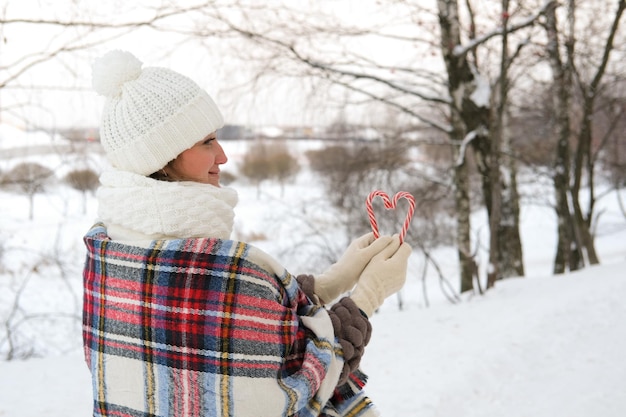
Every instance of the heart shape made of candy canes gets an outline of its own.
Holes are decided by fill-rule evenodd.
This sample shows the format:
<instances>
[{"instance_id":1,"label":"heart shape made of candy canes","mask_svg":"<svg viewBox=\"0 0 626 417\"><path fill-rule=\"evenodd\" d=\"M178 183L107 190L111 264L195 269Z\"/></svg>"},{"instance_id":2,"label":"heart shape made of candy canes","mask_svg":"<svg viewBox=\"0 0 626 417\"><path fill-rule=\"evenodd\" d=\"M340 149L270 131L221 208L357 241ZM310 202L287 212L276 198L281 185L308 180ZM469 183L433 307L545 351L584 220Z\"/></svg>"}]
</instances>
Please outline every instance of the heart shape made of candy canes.
<instances>
[{"instance_id":1,"label":"heart shape made of candy canes","mask_svg":"<svg viewBox=\"0 0 626 417\"><path fill-rule=\"evenodd\" d=\"M406 199L409 203L409 208L401 231L399 236L401 244L403 242L414 213L415 205L415 199L410 193L402 191L395 194L392 200L387 193L376 189L369 194L366 200L366 207L373 233L375 238L379 237L378 225L372 206L372 202L375 197L382 197L385 209L396 209L398 200L402 198Z\"/></svg>"}]
</instances>

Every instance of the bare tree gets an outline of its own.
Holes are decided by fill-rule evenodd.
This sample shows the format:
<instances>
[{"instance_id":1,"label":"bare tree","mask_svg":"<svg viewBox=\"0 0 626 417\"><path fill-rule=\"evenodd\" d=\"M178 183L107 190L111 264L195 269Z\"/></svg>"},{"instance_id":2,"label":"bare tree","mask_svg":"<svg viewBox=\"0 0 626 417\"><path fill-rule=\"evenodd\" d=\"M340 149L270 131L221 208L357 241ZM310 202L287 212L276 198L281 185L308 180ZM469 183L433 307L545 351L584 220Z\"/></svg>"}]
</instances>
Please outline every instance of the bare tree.
<instances>
[{"instance_id":1,"label":"bare tree","mask_svg":"<svg viewBox=\"0 0 626 417\"><path fill-rule=\"evenodd\" d=\"M23 24L33 28L50 27L76 35L61 37L46 50L9 62L2 62L6 76L0 80L0 89L17 86L19 77L43 63L76 53L141 28L170 33L180 42L190 39L205 46L218 38L231 48L224 48L245 60L251 78L245 87L261 84L263 77L305 80L316 93L310 96L312 108L317 103L340 108L365 109L364 116L383 125L386 121L371 115L384 114L379 109L393 109L404 116L398 123L429 128L445 139L438 142L449 150L446 179L455 199L458 256L461 268L461 290L471 290L476 270L472 246L470 216L473 200L481 199L488 212L490 228L488 287L497 279L524 273L519 228L519 209L514 152L509 140L513 134L508 120L520 116L513 113L511 94L515 76L528 67L518 64L526 47L536 35L534 27L542 21L550 39L557 44L544 46L553 68L560 68L564 93L554 81L556 140L554 181L560 227L559 250L555 264L578 267L583 254L592 262L597 261L591 231L594 198L593 173L598 154L593 152L594 125L585 121L593 111L614 47L613 35L607 36L602 57L592 71L575 60L577 40L574 36L574 0L568 2L570 30L564 33L556 21L558 5L555 0L524 2L509 0L491 0L485 3L492 7L478 9L472 0L399 1L366 2L377 18L360 25L326 10L336 6L330 1L259 4L229 0L182 6L166 3L148 10L142 18L127 20L120 18L109 21L95 14L56 19L29 19L0 16L0 30ZM357 46L371 42L399 52L393 60ZM574 119L571 96L573 86L577 87L577 96L585 97L579 118ZM477 197L472 188L474 163L478 170L482 193ZM620 0L610 33L617 33L624 3ZM590 194L586 208L579 203L586 177ZM530 76L523 79L534 87L539 84ZM578 132L573 131L574 120L580 120ZM573 154L570 140L578 136ZM569 254L570 242L576 242L575 251ZM571 112L566 118L561 110Z\"/></svg>"},{"instance_id":2,"label":"bare tree","mask_svg":"<svg viewBox=\"0 0 626 417\"><path fill-rule=\"evenodd\" d=\"M300 167L297 160L289 151L284 141L278 140L258 140L249 147L238 168L241 174L257 187L257 197L260 197L260 187L262 182L266 180L275 180L279 182L281 186L281 196L284 191L284 184L288 179L293 177L299 171Z\"/></svg>"},{"instance_id":3,"label":"bare tree","mask_svg":"<svg viewBox=\"0 0 626 417\"><path fill-rule=\"evenodd\" d=\"M78 169L70 172L65 176L65 182L73 188L81 192L83 197L83 214L86 214L87 192L94 192L99 185L99 178L97 173L90 169Z\"/></svg>"},{"instance_id":4,"label":"bare tree","mask_svg":"<svg viewBox=\"0 0 626 417\"><path fill-rule=\"evenodd\" d=\"M557 21L556 4L549 7L546 13L545 27L547 36L546 53L552 70L553 100L557 141L556 154L554 166L554 181L556 196L556 211L558 219L558 243L554 266L555 273L579 269L588 263L594 264L599 262L591 231L591 224L594 217L595 191L594 185L596 156L592 148L593 124L596 101L600 93L601 81L605 74L611 53L614 48L614 41L626 4L623 0L617 1L617 7L606 36L599 60L594 68L582 71L577 54L576 19L579 6L575 1L569 0L566 5L567 15L567 23L562 30ZM575 113L572 109L572 99L576 85L579 90L578 96L582 101L581 110L577 118L579 129L577 133L572 128ZM580 196L583 178L587 178L588 192L586 213L582 209ZM570 142L573 138L576 145L573 159ZM592 74L590 80L585 77L586 73Z\"/></svg>"},{"instance_id":5,"label":"bare tree","mask_svg":"<svg viewBox=\"0 0 626 417\"><path fill-rule=\"evenodd\" d=\"M20 125L40 127L29 112L20 112L26 108L50 111L39 104L39 93L26 99L15 98L8 101L9 92L27 94L39 91L57 91L69 93L84 94L86 88L75 64L77 61L86 62L93 59L93 50L142 30L152 30L154 34L168 33L172 35L172 42L161 51L165 55L170 54L176 47L182 37L189 36L191 30L189 26L181 27L179 23L182 16L188 20L189 25L193 25L193 16L199 14L206 16L212 15L219 20L219 10L227 10L237 0L216 5L212 2L189 5L181 5L167 2L154 6L144 6L139 11L134 3L118 3L112 11L110 5L98 4L94 6L72 1L63 1L49 5L55 9L49 14L45 7L30 14L19 14L7 3L0 6L0 103L0 120L5 120L9 116ZM35 85L27 78L43 68L65 74L61 81L43 81ZM25 33L35 34L40 47L26 47L20 42ZM204 36L213 37L229 36L218 29L203 27Z\"/></svg>"},{"instance_id":6,"label":"bare tree","mask_svg":"<svg viewBox=\"0 0 626 417\"><path fill-rule=\"evenodd\" d=\"M28 196L29 200L29 219L32 220L34 216L34 196L38 193L43 192L50 183L54 177L54 172L50 169L38 163L32 162L24 162L17 165L9 172L4 177L4 181L8 184L13 186Z\"/></svg>"},{"instance_id":7,"label":"bare tree","mask_svg":"<svg viewBox=\"0 0 626 417\"><path fill-rule=\"evenodd\" d=\"M592 139L594 132L594 114L596 110L596 103L601 91L601 84L609 63L610 56L614 48L615 38L619 28L622 16L626 7L626 1L619 0L613 16L613 20L605 40L600 59L592 74L590 79L586 79L583 72L577 65L572 69L582 100L582 111L579 118L580 126L577 135L577 142L574 157L573 183L571 187L571 195L573 207L573 218L576 231L575 237L578 245L582 250L587 262L592 265L600 262L595 249L594 240L591 232L592 220L594 216L594 206L596 201L595 188L595 168L597 152L592 148ZM584 177L587 179L587 207L584 211L581 206L581 189ZM569 7L574 7L572 1Z\"/></svg>"},{"instance_id":8,"label":"bare tree","mask_svg":"<svg viewBox=\"0 0 626 417\"><path fill-rule=\"evenodd\" d=\"M257 141L249 147L241 162L238 167L239 173L257 187L257 198L260 198L260 186L263 181L269 179L272 175L268 152L269 152L269 146L263 141Z\"/></svg>"},{"instance_id":9,"label":"bare tree","mask_svg":"<svg viewBox=\"0 0 626 417\"><path fill-rule=\"evenodd\" d=\"M449 116L452 128L450 137L453 142L460 142L455 170L455 180L457 200L458 232L458 246L462 272L461 291L472 290L474 263L471 255L468 187L467 183L466 150L470 148L475 151L483 185L483 196L489 217L490 231L490 250L487 288L492 287L498 278L524 275L519 227L519 204L515 177L516 171L512 158L507 157L508 175L503 175L503 166L501 162L504 146L510 148L505 140L509 84L509 69L523 46L523 42L518 45L513 54L509 53L509 34L531 27L544 12L545 6L516 23L510 23L509 1L502 1L501 25L478 38L474 32L475 25L474 14L470 2L466 2L470 19L469 43L462 43L462 24L457 0L438 0L441 43L448 79L449 95L452 99L449 106ZM490 85L488 78L481 72L476 51L493 37L501 37L498 75L494 85L499 87L488 93L488 101L480 98L480 89Z\"/></svg>"},{"instance_id":10,"label":"bare tree","mask_svg":"<svg viewBox=\"0 0 626 417\"><path fill-rule=\"evenodd\" d=\"M7 360L23 359L40 356L50 352L61 353L74 349L80 342L80 337L72 337L77 336L81 318L80 277L80 264L75 263L74 254L62 245L63 227L59 226L56 234L51 234L45 249L36 249L32 247L6 246L2 244L0 253L6 256L23 259L23 262L9 264L0 271L4 279L0 283L0 296L4 308L0 312L0 356ZM42 290L54 292L54 299L44 303L40 303L40 297L33 297L33 293L42 294Z\"/></svg>"},{"instance_id":11,"label":"bare tree","mask_svg":"<svg viewBox=\"0 0 626 417\"><path fill-rule=\"evenodd\" d=\"M270 160L272 171L272 176L281 186L281 197L284 196L284 187L286 182L295 177L295 176L300 170L300 166L296 157L290 153L287 145L285 141L281 140L282 141L274 141L271 148L270 156Z\"/></svg>"},{"instance_id":12,"label":"bare tree","mask_svg":"<svg viewBox=\"0 0 626 417\"><path fill-rule=\"evenodd\" d=\"M405 26L414 25L408 34L395 32L392 25L371 25L367 28L348 24L318 10L313 14L305 14L283 7L276 9L269 6L261 11L243 7L236 16L224 16L220 23L229 31L242 35L254 45L245 59L259 64L263 71L276 75L308 77L325 83L328 90L339 87L350 93L348 101L354 104L359 102L398 110L414 123L421 123L445 133L454 152L451 166L457 209L458 246L463 290L471 289L472 275L470 228L470 171L465 160L466 149L471 148L484 160L485 203L490 213L493 205L500 211L506 206L512 215L513 228L510 216L499 222L497 215L493 223L499 230L499 244L494 245L494 261L501 274L514 275L523 274L517 217L515 182L507 178L504 186L497 157L502 150L498 148L495 157L491 157L492 135L503 135L499 130L491 131L490 118L506 114L495 112L488 101L478 101L471 95L479 90L479 83L488 80L469 55L506 33L520 31L533 25L542 13L542 8L512 24L496 27L466 42L462 37L462 24L457 1L438 0L436 9L421 6L421 2L390 1L379 6L382 14L389 5L404 13L394 14L408 16L397 24ZM446 69L445 77L436 71L426 70L415 64L389 64L350 47L351 43L365 37L412 48L419 44L419 53L443 55ZM494 191L502 198L497 187L507 191L504 204L495 204L492 195ZM507 52L505 65L510 66L515 55ZM425 33L435 33L439 29L439 39ZM472 13L470 2L466 2L468 10ZM514 249L507 247L511 241ZM500 91L506 91L506 84Z\"/></svg>"}]
</instances>

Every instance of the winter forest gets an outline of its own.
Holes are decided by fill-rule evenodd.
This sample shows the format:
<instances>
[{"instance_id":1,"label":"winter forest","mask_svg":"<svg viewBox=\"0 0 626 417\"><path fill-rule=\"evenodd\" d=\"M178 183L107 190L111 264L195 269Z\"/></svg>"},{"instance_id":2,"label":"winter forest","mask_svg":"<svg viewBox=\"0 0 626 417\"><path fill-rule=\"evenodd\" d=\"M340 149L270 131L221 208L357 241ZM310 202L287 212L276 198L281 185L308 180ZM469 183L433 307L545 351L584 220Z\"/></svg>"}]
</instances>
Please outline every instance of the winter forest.
<instances>
[{"instance_id":1,"label":"winter forest","mask_svg":"<svg viewBox=\"0 0 626 417\"><path fill-rule=\"evenodd\" d=\"M622 416L626 407L626 368L622 359L626 336L623 324L626 267L626 73L623 64L626 52L626 0L274 0L183 0L103 1L2 0L0 12L0 416L88 416L91 399L88 370L81 361L82 235L96 221L95 190L106 163L98 142L98 124L102 101L91 89L91 62L110 49L128 49L147 65L170 67L195 79L217 99L228 124L218 135L229 158L222 181L239 192L235 238L253 243L279 259L293 273L317 273L336 261L351 240L370 230L364 202L371 190L406 191L416 197L415 214L406 238L413 248L406 287L374 316L371 355L364 355L374 402L380 402L382 415L465 416ZM392 212L375 205L381 230L396 232L405 220L405 204ZM74 385L58 387L50 375L69 374ZM30 395L42 396L49 408L31 405ZM406 365L390 363L390 356L404 356Z\"/></svg>"}]
</instances>

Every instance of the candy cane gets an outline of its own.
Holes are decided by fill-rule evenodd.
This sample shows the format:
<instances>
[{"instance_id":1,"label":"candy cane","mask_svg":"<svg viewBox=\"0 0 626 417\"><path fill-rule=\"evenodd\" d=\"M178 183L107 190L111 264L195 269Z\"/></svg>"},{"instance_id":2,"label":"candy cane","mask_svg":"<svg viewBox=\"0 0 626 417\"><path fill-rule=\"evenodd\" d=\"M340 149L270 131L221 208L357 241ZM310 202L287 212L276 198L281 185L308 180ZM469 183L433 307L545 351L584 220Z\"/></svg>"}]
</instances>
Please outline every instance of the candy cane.
<instances>
[{"instance_id":1,"label":"candy cane","mask_svg":"<svg viewBox=\"0 0 626 417\"><path fill-rule=\"evenodd\" d=\"M400 198L403 198L407 200L409 204L409 208L400 234L400 242L403 242L414 214L415 206L415 199L410 193L402 191L395 194L393 200L389 198L388 194L380 190L375 190L369 194L366 200L366 206L371 226L376 239L380 236L378 228L378 224L372 207L372 202L375 197L382 197L385 209L394 209L397 207L397 203Z\"/></svg>"}]
</instances>

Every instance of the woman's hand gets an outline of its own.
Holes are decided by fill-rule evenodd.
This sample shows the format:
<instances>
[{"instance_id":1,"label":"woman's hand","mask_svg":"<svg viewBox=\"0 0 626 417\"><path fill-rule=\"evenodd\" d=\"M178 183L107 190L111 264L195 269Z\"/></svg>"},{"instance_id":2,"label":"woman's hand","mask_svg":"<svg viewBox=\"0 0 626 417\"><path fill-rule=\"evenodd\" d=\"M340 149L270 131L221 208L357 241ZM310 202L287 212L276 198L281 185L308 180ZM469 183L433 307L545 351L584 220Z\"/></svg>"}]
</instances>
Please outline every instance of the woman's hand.
<instances>
[{"instance_id":1,"label":"woman's hand","mask_svg":"<svg viewBox=\"0 0 626 417\"><path fill-rule=\"evenodd\" d=\"M374 311L380 307L385 299L400 290L405 283L409 256L412 252L411 246L406 243L400 244L398 235L395 235L391 243L383 249L380 253L373 257L363 272L354 291L350 297L361 310L370 318Z\"/></svg>"},{"instance_id":2,"label":"woman's hand","mask_svg":"<svg viewBox=\"0 0 626 417\"><path fill-rule=\"evenodd\" d=\"M339 295L352 289L362 273L372 258L378 254L393 241L391 236L382 236L377 239L374 238L374 234L370 232L352 241L340 259L326 271L315 278L314 291L323 303L327 303L337 298Z\"/></svg>"}]
</instances>

